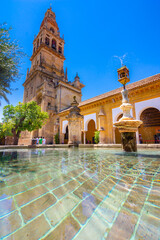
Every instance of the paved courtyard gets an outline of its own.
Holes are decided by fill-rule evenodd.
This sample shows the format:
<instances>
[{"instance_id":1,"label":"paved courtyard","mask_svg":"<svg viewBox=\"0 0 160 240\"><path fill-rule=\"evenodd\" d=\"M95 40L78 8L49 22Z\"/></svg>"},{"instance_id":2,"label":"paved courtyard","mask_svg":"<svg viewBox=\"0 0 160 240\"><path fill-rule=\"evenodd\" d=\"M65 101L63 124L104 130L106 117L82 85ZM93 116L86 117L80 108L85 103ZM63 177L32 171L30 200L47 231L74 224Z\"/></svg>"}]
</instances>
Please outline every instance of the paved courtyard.
<instances>
[{"instance_id":1,"label":"paved courtyard","mask_svg":"<svg viewBox=\"0 0 160 240\"><path fill-rule=\"evenodd\" d=\"M126 156L116 150L117 154L106 150L35 150L35 151L27 150L24 151L20 150L14 154L7 151L1 155L2 162L0 167L1 171L0 180L0 239L11 240L45 239L46 240L67 240L71 239L78 240L98 240L102 239L113 240L125 240L129 239L134 240L160 240L160 152L143 154L136 156Z\"/></svg>"}]
</instances>

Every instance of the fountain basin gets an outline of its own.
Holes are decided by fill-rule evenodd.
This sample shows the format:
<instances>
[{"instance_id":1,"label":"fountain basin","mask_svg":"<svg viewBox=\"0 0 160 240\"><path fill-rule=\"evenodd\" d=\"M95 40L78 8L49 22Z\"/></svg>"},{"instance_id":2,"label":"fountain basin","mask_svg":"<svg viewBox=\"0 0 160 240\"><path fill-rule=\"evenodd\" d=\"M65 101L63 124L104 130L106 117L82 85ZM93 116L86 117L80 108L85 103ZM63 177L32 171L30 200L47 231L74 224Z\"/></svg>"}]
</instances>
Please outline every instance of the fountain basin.
<instances>
[{"instance_id":1,"label":"fountain basin","mask_svg":"<svg viewBox=\"0 0 160 240\"><path fill-rule=\"evenodd\" d=\"M118 128L121 133L124 132L135 132L139 129L138 128L142 123L143 122L139 120L135 120L132 118L122 117L119 121L114 123L114 125Z\"/></svg>"}]
</instances>

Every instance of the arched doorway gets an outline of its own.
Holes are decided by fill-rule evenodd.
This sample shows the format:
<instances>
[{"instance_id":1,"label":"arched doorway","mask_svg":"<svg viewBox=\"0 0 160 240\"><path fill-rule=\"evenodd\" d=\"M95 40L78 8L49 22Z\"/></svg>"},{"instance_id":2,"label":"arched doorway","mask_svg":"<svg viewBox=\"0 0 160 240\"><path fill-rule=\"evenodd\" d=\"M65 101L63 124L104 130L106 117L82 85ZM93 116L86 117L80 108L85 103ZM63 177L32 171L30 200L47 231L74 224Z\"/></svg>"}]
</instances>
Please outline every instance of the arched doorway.
<instances>
[{"instance_id":1,"label":"arched doorway","mask_svg":"<svg viewBox=\"0 0 160 240\"><path fill-rule=\"evenodd\" d=\"M151 108L151 107L146 109L141 113L140 118L140 120L144 121L143 122L139 129L139 134L141 134L142 138L142 142L145 143L160 143L160 111L156 108Z\"/></svg>"},{"instance_id":2,"label":"arched doorway","mask_svg":"<svg viewBox=\"0 0 160 240\"><path fill-rule=\"evenodd\" d=\"M121 142L121 135L118 129L119 128L115 128L115 140L116 144L120 144ZM122 119L123 114L120 114L117 119L118 122L121 117Z\"/></svg>"},{"instance_id":3,"label":"arched doorway","mask_svg":"<svg viewBox=\"0 0 160 240\"><path fill-rule=\"evenodd\" d=\"M86 143L94 143L94 134L96 130L95 122L93 119L89 121L88 124L88 131L86 133Z\"/></svg>"},{"instance_id":4,"label":"arched doorway","mask_svg":"<svg viewBox=\"0 0 160 240\"><path fill-rule=\"evenodd\" d=\"M64 144L68 144L68 134L69 136L68 131L68 124L66 127L66 131L64 135Z\"/></svg>"}]
</instances>

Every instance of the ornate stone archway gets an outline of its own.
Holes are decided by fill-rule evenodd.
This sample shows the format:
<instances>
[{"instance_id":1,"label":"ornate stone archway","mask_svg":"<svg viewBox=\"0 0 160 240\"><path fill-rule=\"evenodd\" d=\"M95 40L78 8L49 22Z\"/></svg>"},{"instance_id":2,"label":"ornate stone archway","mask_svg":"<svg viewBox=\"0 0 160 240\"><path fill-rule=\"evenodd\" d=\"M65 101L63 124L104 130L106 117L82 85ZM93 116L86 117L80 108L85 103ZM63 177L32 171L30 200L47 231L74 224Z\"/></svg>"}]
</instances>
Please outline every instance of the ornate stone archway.
<instances>
[{"instance_id":1,"label":"ornate stone archway","mask_svg":"<svg viewBox=\"0 0 160 240\"><path fill-rule=\"evenodd\" d=\"M86 143L90 143L91 144L92 143L93 145L94 141L94 134L96 130L96 125L94 120L92 119L88 121L86 135Z\"/></svg>"},{"instance_id":2,"label":"ornate stone archway","mask_svg":"<svg viewBox=\"0 0 160 240\"><path fill-rule=\"evenodd\" d=\"M144 121L143 122L139 129L139 134L141 134L142 142L143 143L160 143L160 113L159 109L151 107L150 107L148 108L147 108L143 111L142 112L140 116L140 120Z\"/></svg>"}]
</instances>

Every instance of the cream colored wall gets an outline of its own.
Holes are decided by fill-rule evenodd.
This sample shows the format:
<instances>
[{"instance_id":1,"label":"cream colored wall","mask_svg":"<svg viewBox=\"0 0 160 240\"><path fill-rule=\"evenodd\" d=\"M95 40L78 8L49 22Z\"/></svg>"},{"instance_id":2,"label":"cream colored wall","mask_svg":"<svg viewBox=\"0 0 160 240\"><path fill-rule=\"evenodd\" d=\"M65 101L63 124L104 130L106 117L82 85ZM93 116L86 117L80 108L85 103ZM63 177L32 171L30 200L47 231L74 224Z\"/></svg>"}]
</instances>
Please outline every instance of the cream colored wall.
<instances>
[{"instance_id":1,"label":"cream colored wall","mask_svg":"<svg viewBox=\"0 0 160 240\"><path fill-rule=\"evenodd\" d=\"M117 111L117 116L122 112L119 108L122 102L121 97L120 93L104 99L94 102L92 102L83 106L80 106L81 112L81 114L85 116L86 115L96 113L97 117L101 107L103 107L105 114L105 127L104 127L106 139L106 143L114 143L115 141L115 130L113 124L115 120L115 113L113 116L113 110L117 108L120 111ZM135 119L136 117L136 105L143 101L147 101L148 108L149 107L151 107L149 103L154 102L155 104L155 99L159 99L160 95L160 82L158 86L158 83L156 88L154 85L155 84L154 82L147 86L142 86L142 87L135 90L135 89L129 91L129 98L130 102L133 106L132 114ZM159 107L160 109L160 101L156 101ZM118 142L120 142L120 134L118 137ZM99 130L99 124L97 121L98 125L97 127ZM146 100L151 100L152 101L148 101Z\"/></svg>"}]
</instances>

